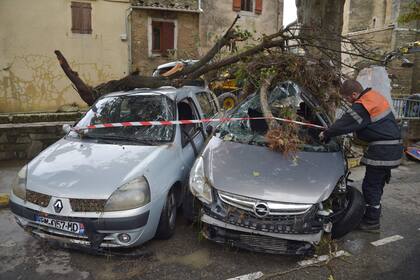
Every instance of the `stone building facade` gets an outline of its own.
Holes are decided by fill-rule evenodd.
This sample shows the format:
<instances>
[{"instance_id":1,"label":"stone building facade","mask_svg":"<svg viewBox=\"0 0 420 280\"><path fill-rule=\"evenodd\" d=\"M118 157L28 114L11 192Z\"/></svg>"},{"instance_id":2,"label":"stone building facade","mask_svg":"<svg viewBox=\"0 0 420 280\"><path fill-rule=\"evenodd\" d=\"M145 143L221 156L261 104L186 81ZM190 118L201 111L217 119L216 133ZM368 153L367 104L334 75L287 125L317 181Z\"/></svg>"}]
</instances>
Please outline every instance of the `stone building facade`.
<instances>
[{"instance_id":1,"label":"stone building facade","mask_svg":"<svg viewBox=\"0 0 420 280\"><path fill-rule=\"evenodd\" d=\"M241 18L237 21L240 27L256 33L256 36L273 33L280 28L283 18L283 0L164 0L160 1L144 0L132 0L132 10L130 15L131 37L131 54L130 63L132 71L139 70L141 74L150 74L160 64L178 59L199 59L229 27L239 12Z\"/></svg>"},{"instance_id":2,"label":"stone building facade","mask_svg":"<svg viewBox=\"0 0 420 280\"><path fill-rule=\"evenodd\" d=\"M400 24L397 20L400 15L407 12L409 3L413 0L377 0L373 1L359 0L346 0L344 10L344 15L343 34L351 37L369 41L372 47L378 48L384 52L389 52L397 49L409 43L420 40L420 22L415 21L405 24ZM406 56L410 61L414 63L414 67L410 68L405 68L401 67L401 61L395 60L389 64L387 69L393 82L392 89L392 93L394 97L406 96L415 93L420 93L420 53L415 54L410 54ZM348 57L344 57L345 62L353 63L357 62Z\"/></svg>"}]
</instances>

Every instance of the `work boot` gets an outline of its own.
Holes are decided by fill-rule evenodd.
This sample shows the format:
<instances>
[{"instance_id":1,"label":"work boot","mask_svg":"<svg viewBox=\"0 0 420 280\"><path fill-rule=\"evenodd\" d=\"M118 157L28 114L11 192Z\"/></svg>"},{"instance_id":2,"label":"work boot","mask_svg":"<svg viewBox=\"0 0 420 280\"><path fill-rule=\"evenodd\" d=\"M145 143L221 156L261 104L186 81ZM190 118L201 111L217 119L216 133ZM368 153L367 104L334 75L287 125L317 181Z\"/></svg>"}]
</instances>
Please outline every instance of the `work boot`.
<instances>
[{"instance_id":1,"label":"work boot","mask_svg":"<svg viewBox=\"0 0 420 280\"><path fill-rule=\"evenodd\" d=\"M377 221L363 219L359 225L358 228L358 230L369 232L373 232L378 233L380 229L380 224L379 220L375 220Z\"/></svg>"}]
</instances>

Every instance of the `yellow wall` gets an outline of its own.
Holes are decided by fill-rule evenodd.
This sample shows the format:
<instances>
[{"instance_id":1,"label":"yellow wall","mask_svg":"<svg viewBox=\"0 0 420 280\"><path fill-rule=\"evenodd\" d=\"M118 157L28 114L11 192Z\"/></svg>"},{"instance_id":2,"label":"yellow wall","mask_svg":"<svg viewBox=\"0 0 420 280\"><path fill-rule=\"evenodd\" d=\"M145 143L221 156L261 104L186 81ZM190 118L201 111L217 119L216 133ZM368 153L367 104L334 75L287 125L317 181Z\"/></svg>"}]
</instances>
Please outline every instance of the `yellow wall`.
<instances>
[{"instance_id":1,"label":"yellow wall","mask_svg":"<svg viewBox=\"0 0 420 280\"><path fill-rule=\"evenodd\" d=\"M56 111L60 106L75 103L83 107L87 106L80 98L61 69L54 54L55 49L61 50L73 68L87 82L92 85L112 79L123 77L128 72L128 49L126 41L122 41L120 35L126 33L125 22L126 10L129 6L129 0L120 0L116 1L106 0L78 1L82 2L90 2L92 6L92 34L72 34L71 29L71 0L0 0L0 113L15 112Z\"/></svg>"}]
</instances>

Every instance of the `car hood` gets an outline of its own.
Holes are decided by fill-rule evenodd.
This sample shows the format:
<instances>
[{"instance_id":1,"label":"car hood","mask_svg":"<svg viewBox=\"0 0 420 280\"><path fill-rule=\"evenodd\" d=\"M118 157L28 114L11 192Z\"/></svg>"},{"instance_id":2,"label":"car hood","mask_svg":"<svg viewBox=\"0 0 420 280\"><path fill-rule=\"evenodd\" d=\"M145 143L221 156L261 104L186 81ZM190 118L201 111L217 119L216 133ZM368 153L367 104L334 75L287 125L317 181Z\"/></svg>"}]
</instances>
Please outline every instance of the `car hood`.
<instances>
[{"instance_id":1,"label":"car hood","mask_svg":"<svg viewBox=\"0 0 420 280\"><path fill-rule=\"evenodd\" d=\"M144 170L147 166L166 146L148 146L126 145L102 144L87 142L71 141L62 139L51 146L44 151L28 164L27 187L30 190L58 197L71 198L106 199L119 187L124 183L143 175Z\"/></svg>"},{"instance_id":2,"label":"car hood","mask_svg":"<svg viewBox=\"0 0 420 280\"><path fill-rule=\"evenodd\" d=\"M297 152L297 159L288 158L277 152L272 151L265 147L225 141L215 137L210 142L203 154L205 172L212 185L218 190L262 200L292 203L308 203L315 204L328 198L345 171L345 162L341 152Z\"/></svg>"}]
</instances>

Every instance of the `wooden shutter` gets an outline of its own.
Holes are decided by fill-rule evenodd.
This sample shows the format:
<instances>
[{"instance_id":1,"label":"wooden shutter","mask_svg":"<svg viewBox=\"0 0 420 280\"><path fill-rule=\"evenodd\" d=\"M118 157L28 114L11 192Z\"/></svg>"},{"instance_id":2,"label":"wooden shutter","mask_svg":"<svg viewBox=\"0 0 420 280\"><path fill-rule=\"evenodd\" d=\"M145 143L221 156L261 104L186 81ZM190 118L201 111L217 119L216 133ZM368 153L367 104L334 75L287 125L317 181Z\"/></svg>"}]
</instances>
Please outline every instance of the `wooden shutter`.
<instances>
[{"instance_id":1,"label":"wooden shutter","mask_svg":"<svg viewBox=\"0 0 420 280\"><path fill-rule=\"evenodd\" d=\"M72 22L72 27L71 29L73 33L87 34L91 34L92 32L91 21L91 4L89 3L75 2L71 2Z\"/></svg>"},{"instance_id":2,"label":"wooden shutter","mask_svg":"<svg viewBox=\"0 0 420 280\"><path fill-rule=\"evenodd\" d=\"M233 0L233 11L239 12L240 10L241 12L241 0Z\"/></svg>"},{"instance_id":3,"label":"wooden shutter","mask_svg":"<svg viewBox=\"0 0 420 280\"><path fill-rule=\"evenodd\" d=\"M82 7L82 23L83 33L86 34L90 34L92 33L91 18L91 4L89 3L82 3L84 4Z\"/></svg>"},{"instance_id":4,"label":"wooden shutter","mask_svg":"<svg viewBox=\"0 0 420 280\"><path fill-rule=\"evenodd\" d=\"M258 14L262 14L263 2L263 0L255 0L255 13Z\"/></svg>"},{"instance_id":5,"label":"wooden shutter","mask_svg":"<svg viewBox=\"0 0 420 280\"><path fill-rule=\"evenodd\" d=\"M161 47L162 55L168 55L167 50L170 49L174 49L174 35L175 26L173 22L162 22L161 37Z\"/></svg>"}]
</instances>

